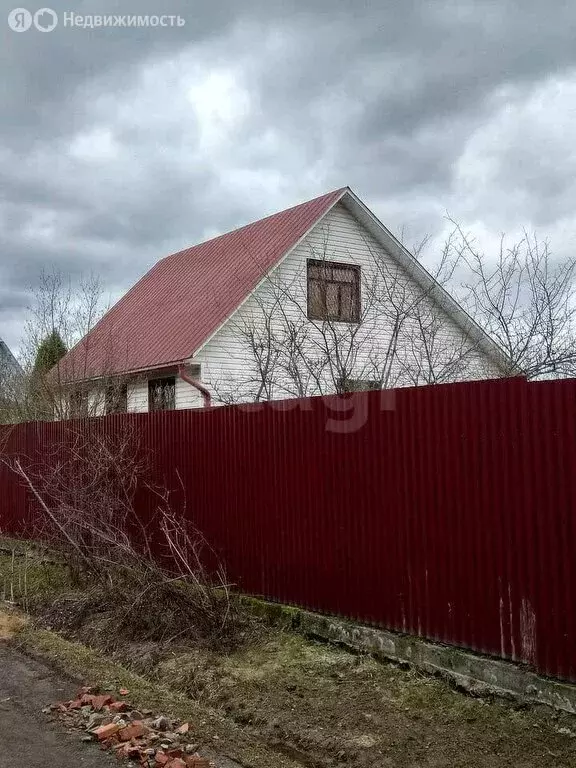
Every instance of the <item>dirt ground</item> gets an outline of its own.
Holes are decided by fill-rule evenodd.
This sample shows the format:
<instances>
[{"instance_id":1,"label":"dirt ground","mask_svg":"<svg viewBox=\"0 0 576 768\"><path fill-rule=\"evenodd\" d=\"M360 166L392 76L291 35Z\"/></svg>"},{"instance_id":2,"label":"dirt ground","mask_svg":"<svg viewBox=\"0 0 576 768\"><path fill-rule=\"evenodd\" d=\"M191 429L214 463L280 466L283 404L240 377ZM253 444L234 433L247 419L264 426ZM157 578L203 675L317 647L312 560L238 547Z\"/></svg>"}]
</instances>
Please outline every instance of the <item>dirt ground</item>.
<instances>
[{"instance_id":1,"label":"dirt ground","mask_svg":"<svg viewBox=\"0 0 576 768\"><path fill-rule=\"evenodd\" d=\"M44 768L51 765L60 768L110 768L118 763L92 745L80 744L78 733L67 733L56 725L50 724L40 711L42 707L54 701L69 698L75 689L70 681L56 674L42 663L32 660L0 641L0 754L0 767L5 768ZM6 635L8 627L14 624L5 617L3 624Z\"/></svg>"},{"instance_id":2,"label":"dirt ground","mask_svg":"<svg viewBox=\"0 0 576 768\"><path fill-rule=\"evenodd\" d=\"M521 711L506 703L470 698L452 689L444 682L297 637L272 632L253 646L225 657L204 651L183 652L160 660L151 673L211 707L217 707L258 736L314 766L451 766L473 766L488 768L506 765L544 767L576 765L576 742L564 717L561 724L545 709Z\"/></svg>"},{"instance_id":3,"label":"dirt ground","mask_svg":"<svg viewBox=\"0 0 576 768\"><path fill-rule=\"evenodd\" d=\"M35 618L44 626L99 650L105 663L119 663L152 684L173 691L195 705L197 712L234 726L238 734L262 744L278 758L265 764L331 768L350 766L381 768L448 768L512 766L516 768L576 768L576 718L541 706L524 707L499 699L472 698L440 680L302 637L298 634L253 623L239 647L225 651L201 646L130 642L114 635L106 611L91 612L83 601L81 614L73 612L74 595L49 601ZM238 751L228 744L226 753L237 759ZM239 761L246 765L261 765L248 759Z\"/></svg>"}]
</instances>

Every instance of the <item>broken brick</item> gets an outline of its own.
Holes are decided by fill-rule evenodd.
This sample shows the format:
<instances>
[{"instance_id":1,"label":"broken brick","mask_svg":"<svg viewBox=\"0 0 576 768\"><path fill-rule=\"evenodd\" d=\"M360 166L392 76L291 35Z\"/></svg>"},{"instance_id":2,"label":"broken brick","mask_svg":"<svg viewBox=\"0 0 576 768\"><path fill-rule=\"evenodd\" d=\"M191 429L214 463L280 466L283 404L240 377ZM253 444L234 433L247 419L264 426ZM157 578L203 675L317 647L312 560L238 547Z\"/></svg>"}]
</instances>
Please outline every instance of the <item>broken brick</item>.
<instances>
[{"instance_id":1,"label":"broken brick","mask_svg":"<svg viewBox=\"0 0 576 768\"><path fill-rule=\"evenodd\" d=\"M76 709L80 709L82 705L81 699L77 699L77 700L70 701L67 706L67 709L75 710Z\"/></svg>"},{"instance_id":2,"label":"broken brick","mask_svg":"<svg viewBox=\"0 0 576 768\"><path fill-rule=\"evenodd\" d=\"M177 734L183 734L188 733L190 727L188 722L186 722L176 729Z\"/></svg>"},{"instance_id":3,"label":"broken brick","mask_svg":"<svg viewBox=\"0 0 576 768\"><path fill-rule=\"evenodd\" d=\"M155 756L156 764L159 766L163 766L170 762L171 758L165 753L162 751L158 751Z\"/></svg>"},{"instance_id":4,"label":"broken brick","mask_svg":"<svg viewBox=\"0 0 576 768\"><path fill-rule=\"evenodd\" d=\"M105 706L113 703L113 698L109 695L102 695L98 696L94 696L92 699L92 707L97 711L101 710Z\"/></svg>"},{"instance_id":5,"label":"broken brick","mask_svg":"<svg viewBox=\"0 0 576 768\"><path fill-rule=\"evenodd\" d=\"M128 703L124 701L120 701L116 702L109 703L109 708L112 712L116 713L128 711L130 707Z\"/></svg>"},{"instance_id":6,"label":"broken brick","mask_svg":"<svg viewBox=\"0 0 576 768\"><path fill-rule=\"evenodd\" d=\"M119 689L119 694L123 696L125 696L129 694L130 692L129 690L123 687Z\"/></svg>"},{"instance_id":7,"label":"broken brick","mask_svg":"<svg viewBox=\"0 0 576 768\"><path fill-rule=\"evenodd\" d=\"M187 764L183 759L179 758L175 758L170 761L166 766L166 768L187 768Z\"/></svg>"},{"instance_id":8,"label":"broken brick","mask_svg":"<svg viewBox=\"0 0 576 768\"><path fill-rule=\"evenodd\" d=\"M120 730L120 726L114 723L109 723L109 724L100 726L92 731L93 735L100 741L108 740L113 736Z\"/></svg>"},{"instance_id":9,"label":"broken brick","mask_svg":"<svg viewBox=\"0 0 576 768\"><path fill-rule=\"evenodd\" d=\"M113 749L118 759L126 758L131 759L140 759L142 756L142 749L135 745L128 742L123 742L125 743L120 743L113 746Z\"/></svg>"},{"instance_id":10,"label":"broken brick","mask_svg":"<svg viewBox=\"0 0 576 768\"><path fill-rule=\"evenodd\" d=\"M110 737L101 741L99 745L101 750L109 750L114 749L118 741L115 734Z\"/></svg>"},{"instance_id":11,"label":"broken brick","mask_svg":"<svg viewBox=\"0 0 576 768\"><path fill-rule=\"evenodd\" d=\"M94 697L88 693L84 693L80 698L81 705L84 706L91 706L93 702Z\"/></svg>"},{"instance_id":12,"label":"broken brick","mask_svg":"<svg viewBox=\"0 0 576 768\"><path fill-rule=\"evenodd\" d=\"M118 734L119 738L123 741L127 741L139 738L148 734L150 729L140 721L135 721L126 727L121 729Z\"/></svg>"}]
</instances>

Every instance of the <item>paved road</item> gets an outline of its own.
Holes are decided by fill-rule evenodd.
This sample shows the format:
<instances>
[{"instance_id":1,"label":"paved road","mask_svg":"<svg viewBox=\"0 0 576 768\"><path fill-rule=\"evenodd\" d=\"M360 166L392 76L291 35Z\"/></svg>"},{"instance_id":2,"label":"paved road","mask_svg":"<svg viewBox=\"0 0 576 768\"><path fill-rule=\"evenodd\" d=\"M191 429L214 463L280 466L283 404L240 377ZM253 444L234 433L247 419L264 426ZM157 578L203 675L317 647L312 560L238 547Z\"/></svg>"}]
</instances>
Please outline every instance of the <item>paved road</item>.
<instances>
[{"instance_id":1,"label":"paved road","mask_svg":"<svg viewBox=\"0 0 576 768\"><path fill-rule=\"evenodd\" d=\"M79 732L69 733L56 723L52 724L46 715L42 714L41 709L51 703L72 698L77 686L61 678L46 666L23 655L0 641L0 768L45 768L50 765L59 768L108 768L119 765L117 761L93 745L79 743Z\"/></svg>"}]
</instances>

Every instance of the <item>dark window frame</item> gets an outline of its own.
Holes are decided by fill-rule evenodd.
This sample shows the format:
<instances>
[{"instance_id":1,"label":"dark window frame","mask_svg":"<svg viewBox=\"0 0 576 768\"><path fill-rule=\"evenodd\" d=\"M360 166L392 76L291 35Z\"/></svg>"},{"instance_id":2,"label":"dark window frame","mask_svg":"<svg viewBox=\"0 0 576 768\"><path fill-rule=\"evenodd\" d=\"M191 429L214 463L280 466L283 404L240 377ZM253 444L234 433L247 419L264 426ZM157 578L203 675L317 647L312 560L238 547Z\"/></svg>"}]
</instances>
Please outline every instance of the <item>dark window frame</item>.
<instances>
[{"instance_id":1,"label":"dark window frame","mask_svg":"<svg viewBox=\"0 0 576 768\"><path fill-rule=\"evenodd\" d=\"M154 412L168 410L175 410L176 404L175 390L176 386L176 376L167 376L148 380L148 412ZM160 389L162 394L159 398L157 394Z\"/></svg>"},{"instance_id":2,"label":"dark window frame","mask_svg":"<svg viewBox=\"0 0 576 768\"><path fill-rule=\"evenodd\" d=\"M307 259L307 316L309 320L340 322L352 324L359 324L361 315L361 269L359 265L321 260ZM331 314L329 310L328 291L330 285L338 303L337 311ZM319 290L321 309L314 305L311 287L314 283ZM352 280L344 280L336 278L336 271L352 273ZM350 298L350 309L346 308L344 304L346 289L350 289L352 285L352 294Z\"/></svg>"},{"instance_id":3,"label":"dark window frame","mask_svg":"<svg viewBox=\"0 0 576 768\"><path fill-rule=\"evenodd\" d=\"M128 409L128 399L127 384L115 385L113 384L105 389L104 398L104 409L105 415L108 415L118 413L126 413Z\"/></svg>"}]
</instances>

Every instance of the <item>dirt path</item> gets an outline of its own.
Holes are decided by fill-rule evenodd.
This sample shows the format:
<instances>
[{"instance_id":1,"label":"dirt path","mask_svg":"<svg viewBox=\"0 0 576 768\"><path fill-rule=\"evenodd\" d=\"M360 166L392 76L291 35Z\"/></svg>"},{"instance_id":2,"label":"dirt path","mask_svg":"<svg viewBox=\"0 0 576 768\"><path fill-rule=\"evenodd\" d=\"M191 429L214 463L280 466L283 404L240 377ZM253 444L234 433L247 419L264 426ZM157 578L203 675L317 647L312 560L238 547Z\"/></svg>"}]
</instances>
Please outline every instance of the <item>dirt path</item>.
<instances>
[{"instance_id":1,"label":"dirt path","mask_svg":"<svg viewBox=\"0 0 576 768\"><path fill-rule=\"evenodd\" d=\"M51 765L60 768L107 768L118 765L117 761L101 751L96 746L80 743L78 732L70 734L50 722L40 710L45 706L56 701L70 698L75 690L74 684L59 677L46 666L23 655L0 641L0 766L14 768L44 768Z\"/></svg>"}]
</instances>

